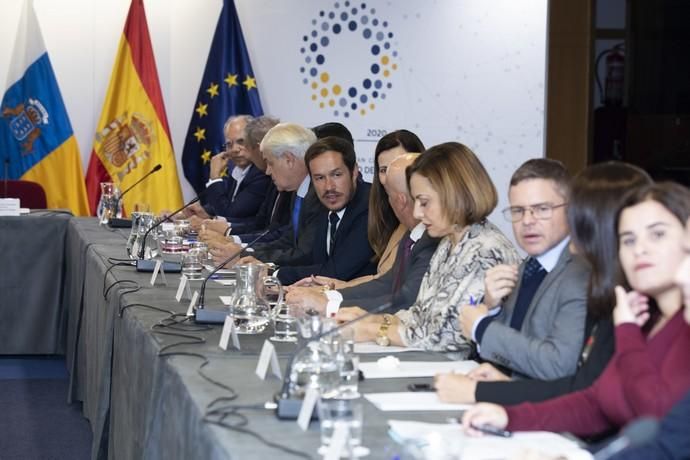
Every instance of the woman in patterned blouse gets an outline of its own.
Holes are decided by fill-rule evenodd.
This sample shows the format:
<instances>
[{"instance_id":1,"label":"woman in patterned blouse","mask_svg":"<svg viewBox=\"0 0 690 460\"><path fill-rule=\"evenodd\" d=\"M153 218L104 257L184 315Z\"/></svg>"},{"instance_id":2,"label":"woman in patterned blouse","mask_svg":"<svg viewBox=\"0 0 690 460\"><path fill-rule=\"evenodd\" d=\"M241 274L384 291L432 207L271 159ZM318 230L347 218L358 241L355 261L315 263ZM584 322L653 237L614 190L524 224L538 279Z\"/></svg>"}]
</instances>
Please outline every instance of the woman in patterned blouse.
<instances>
[{"instance_id":1,"label":"woman in patterned blouse","mask_svg":"<svg viewBox=\"0 0 690 460\"><path fill-rule=\"evenodd\" d=\"M458 323L458 309L460 305L471 304L482 298L484 289L484 275L487 269L499 264L518 264L520 259L512 244L487 218L497 204L497 192L483 165L469 148L459 143L449 142L432 147L422 154L407 170L408 185L415 202L414 216L424 224L429 236L443 238L433 256L420 288L415 305L394 315L373 315L354 325L356 341L375 341L382 345L393 344L442 351L458 352L463 357L469 353L469 341L461 335ZM341 321L346 321L365 314L364 310L354 307L341 309L336 318Z\"/></svg>"}]
</instances>

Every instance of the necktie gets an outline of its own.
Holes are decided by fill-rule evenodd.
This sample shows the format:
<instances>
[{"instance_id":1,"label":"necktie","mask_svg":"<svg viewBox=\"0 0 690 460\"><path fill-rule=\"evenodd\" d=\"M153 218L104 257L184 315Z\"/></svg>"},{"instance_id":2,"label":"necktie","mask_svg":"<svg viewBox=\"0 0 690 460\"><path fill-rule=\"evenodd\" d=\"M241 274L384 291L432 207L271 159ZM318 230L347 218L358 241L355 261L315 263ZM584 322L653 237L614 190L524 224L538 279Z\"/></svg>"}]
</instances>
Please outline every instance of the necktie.
<instances>
[{"instance_id":1,"label":"necktie","mask_svg":"<svg viewBox=\"0 0 690 460\"><path fill-rule=\"evenodd\" d=\"M292 215L292 222L295 242L297 240L299 220L299 217L303 198L299 196L296 196L293 208Z\"/></svg>"},{"instance_id":2,"label":"necktie","mask_svg":"<svg viewBox=\"0 0 690 460\"><path fill-rule=\"evenodd\" d=\"M403 248L401 253L399 262L397 264L398 269L393 286L393 294L397 293L402 286L404 276L414 243L415 243L409 235L401 242Z\"/></svg>"},{"instance_id":3,"label":"necktie","mask_svg":"<svg viewBox=\"0 0 690 460\"><path fill-rule=\"evenodd\" d=\"M543 268L536 258L530 257L525 265L520 283L518 295L511 319L510 326L516 330L521 330L522 324L526 316L529 307L541 283L545 277L547 272Z\"/></svg>"},{"instance_id":4,"label":"necktie","mask_svg":"<svg viewBox=\"0 0 690 460\"><path fill-rule=\"evenodd\" d=\"M282 195L282 193L281 192L277 192L271 212L269 220L269 224L273 223L276 216L276 212L280 203Z\"/></svg>"},{"instance_id":5,"label":"necktie","mask_svg":"<svg viewBox=\"0 0 690 460\"><path fill-rule=\"evenodd\" d=\"M329 222L330 242L328 250L329 255L332 253L334 245L336 232L337 230L337 225L340 219L336 212L329 212Z\"/></svg>"}]
</instances>

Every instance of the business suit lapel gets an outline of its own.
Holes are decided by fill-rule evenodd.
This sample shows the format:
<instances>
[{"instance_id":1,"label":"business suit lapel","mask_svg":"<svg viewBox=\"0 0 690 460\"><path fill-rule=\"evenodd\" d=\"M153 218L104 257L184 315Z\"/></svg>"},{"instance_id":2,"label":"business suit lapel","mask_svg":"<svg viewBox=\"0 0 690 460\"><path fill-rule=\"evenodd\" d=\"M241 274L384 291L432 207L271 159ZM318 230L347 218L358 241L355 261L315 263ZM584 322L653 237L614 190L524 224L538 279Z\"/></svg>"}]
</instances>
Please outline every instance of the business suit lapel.
<instances>
[{"instance_id":1,"label":"business suit lapel","mask_svg":"<svg viewBox=\"0 0 690 460\"><path fill-rule=\"evenodd\" d=\"M344 214L335 234L334 249L337 248L342 235L348 235L354 219L366 208L364 205L364 199L368 200L368 188L362 183L358 183L356 192L351 201L349 202Z\"/></svg>"},{"instance_id":2,"label":"business suit lapel","mask_svg":"<svg viewBox=\"0 0 690 460\"><path fill-rule=\"evenodd\" d=\"M547 274L537 290L528 308L527 313L523 322L523 325L528 324L535 311L534 306L541 302L543 296L552 286L554 282L559 279L560 275L566 267L568 263L570 263L572 256L567 245L566 245L561 254L555 267Z\"/></svg>"}]
</instances>

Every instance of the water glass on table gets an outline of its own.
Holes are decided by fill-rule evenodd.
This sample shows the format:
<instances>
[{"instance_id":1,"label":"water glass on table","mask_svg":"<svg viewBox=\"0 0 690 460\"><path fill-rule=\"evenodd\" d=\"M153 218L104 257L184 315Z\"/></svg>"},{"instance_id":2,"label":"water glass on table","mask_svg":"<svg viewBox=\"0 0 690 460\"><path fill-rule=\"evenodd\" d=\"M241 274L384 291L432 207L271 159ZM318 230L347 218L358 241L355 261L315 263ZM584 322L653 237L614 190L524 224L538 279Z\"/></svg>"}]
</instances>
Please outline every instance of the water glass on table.
<instances>
[{"instance_id":1,"label":"water glass on table","mask_svg":"<svg viewBox=\"0 0 690 460\"><path fill-rule=\"evenodd\" d=\"M339 398L346 399L358 398L361 395L358 393L359 371L359 359L354 350L354 329L351 327L346 327L340 331L340 335L337 342L336 358L340 375Z\"/></svg>"},{"instance_id":2,"label":"water glass on table","mask_svg":"<svg viewBox=\"0 0 690 460\"><path fill-rule=\"evenodd\" d=\"M299 333L298 328L298 318L301 307L296 304L282 302L275 305L273 315L273 323L274 333L270 340L278 342L297 342Z\"/></svg>"},{"instance_id":3,"label":"water glass on table","mask_svg":"<svg viewBox=\"0 0 690 460\"><path fill-rule=\"evenodd\" d=\"M363 416L362 411L362 404L360 399L321 398L317 404L317 408L320 422L321 446L319 453L324 454L329 447L334 433L337 428L341 427L347 431L347 439L343 453L346 453L348 458L356 457L361 455L362 429Z\"/></svg>"}]
</instances>

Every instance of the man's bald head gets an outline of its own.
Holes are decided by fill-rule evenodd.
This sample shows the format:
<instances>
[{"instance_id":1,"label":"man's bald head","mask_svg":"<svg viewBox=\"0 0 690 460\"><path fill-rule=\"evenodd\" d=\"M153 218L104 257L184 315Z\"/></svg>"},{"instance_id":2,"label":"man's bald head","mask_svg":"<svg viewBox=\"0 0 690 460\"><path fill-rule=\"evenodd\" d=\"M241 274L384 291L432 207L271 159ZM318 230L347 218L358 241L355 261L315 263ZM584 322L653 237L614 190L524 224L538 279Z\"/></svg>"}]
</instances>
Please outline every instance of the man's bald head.
<instances>
[{"instance_id":1,"label":"man's bald head","mask_svg":"<svg viewBox=\"0 0 690 460\"><path fill-rule=\"evenodd\" d=\"M406 153L394 159L388 167L386 174L386 182L385 187L391 207L401 223L411 230L419 222L413 217L414 205L414 201L407 187L406 172L407 167L411 165L420 154L418 153Z\"/></svg>"},{"instance_id":2,"label":"man's bald head","mask_svg":"<svg viewBox=\"0 0 690 460\"><path fill-rule=\"evenodd\" d=\"M406 178L406 168L411 165L420 154L418 153L406 153L394 159L390 164L387 171L386 190L390 195L391 192L406 193L409 195Z\"/></svg>"}]
</instances>

